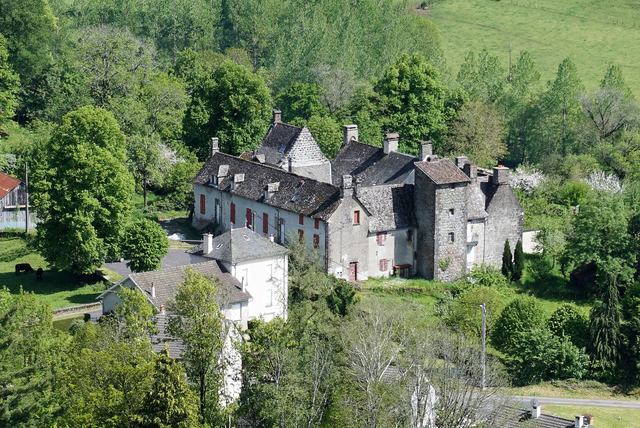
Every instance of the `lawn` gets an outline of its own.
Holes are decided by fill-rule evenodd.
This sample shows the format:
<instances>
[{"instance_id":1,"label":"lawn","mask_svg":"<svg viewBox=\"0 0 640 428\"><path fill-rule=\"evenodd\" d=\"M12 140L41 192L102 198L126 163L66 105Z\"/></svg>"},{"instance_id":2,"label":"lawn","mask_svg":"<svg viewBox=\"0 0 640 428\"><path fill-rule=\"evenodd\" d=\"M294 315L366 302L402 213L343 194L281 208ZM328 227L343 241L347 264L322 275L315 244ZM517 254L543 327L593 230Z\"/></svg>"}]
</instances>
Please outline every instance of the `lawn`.
<instances>
[{"instance_id":1,"label":"lawn","mask_svg":"<svg viewBox=\"0 0 640 428\"><path fill-rule=\"evenodd\" d=\"M17 293L21 287L25 291L33 293L47 303L54 309L88 303L94 303L96 298L106 287L102 282L89 282L85 279L63 272L50 271L46 262L41 256L28 248L26 242L23 238L0 238L0 287L6 287L12 292ZM34 273L27 273L15 274L15 263L29 263L35 270L41 267L45 270L42 281L37 281Z\"/></svg>"},{"instance_id":2,"label":"lawn","mask_svg":"<svg viewBox=\"0 0 640 428\"><path fill-rule=\"evenodd\" d=\"M478 51L485 48L492 54L498 56L506 68L508 64L510 46L515 59L521 50L528 50L533 56L542 74L542 83L552 78L561 60L569 56L576 64L587 89L596 87L609 63L621 65L626 79L636 96L640 96L640 9L636 0L595 1L591 0L538 0L534 2L523 0L435 0L432 9L425 13L440 30L445 57L454 77L468 50Z\"/></svg>"},{"instance_id":3,"label":"lawn","mask_svg":"<svg viewBox=\"0 0 640 428\"><path fill-rule=\"evenodd\" d=\"M640 410L636 409L622 409L598 407L593 406L587 407L556 405L543 405L542 409L543 413L549 414L573 420L576 415L583 415L588 414L593 416L593 422L590 426L597 428L636 428L640 427Z\"/></svg>"}]
</instances>

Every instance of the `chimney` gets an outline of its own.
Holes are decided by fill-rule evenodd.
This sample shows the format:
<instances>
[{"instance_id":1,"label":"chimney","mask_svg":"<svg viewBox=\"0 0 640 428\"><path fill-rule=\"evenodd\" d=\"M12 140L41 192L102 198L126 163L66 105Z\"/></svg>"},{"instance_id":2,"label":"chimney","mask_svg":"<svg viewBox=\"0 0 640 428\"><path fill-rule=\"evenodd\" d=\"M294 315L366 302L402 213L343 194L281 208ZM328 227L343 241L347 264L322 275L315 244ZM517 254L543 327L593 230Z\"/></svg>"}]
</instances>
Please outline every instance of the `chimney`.
<instances>
[{"instance_id":1,"label":"chimney","mask_svg":"<svg viewBox=\"0 0 640 428\"><path fill-rule=\"evenodd\" d=\"M580 415L577 415L575 418L575 428L583 428L584 426L584 416Z\"/></svg>"},{"instance_id":2,"label":"chimney","mask_svg":"<svg viewBox=\"0 0 640 428\"><path fill-rule=\"evenodd\" d=\"M218 137L212 137L211 140L211 156L213 156L218 152L220 151L219 146L219 141Z\"/></svg>"},{"instance_id":3,"label":"chimney","mask_svg":"<svg viewBox=\"0 0 640 428\"><path fill-rule=\"evenodd\" d=\"M286 171L290 172L294 172L292 171L293 167L293 161L291 157L289 156L288 155L285 159L286 163Z\"/></svg>"},{"instance_id":4,"label":"chimney","mask_svg":"<svg viewBox=\"0 0 640 428\"><path fill-rule=\"evenodd\" d=\"M358 129L357 125L352 124L350 125L345 125L343 128L343 145L345 145L352 141L358 141L359 136L358 131Z\"/></svg>"},{"instance_id":5,"label":"chimney","mask_svg":"<svg viewBox=\"0 0 640 428\"><path fill-rule=\"evenodd\" d=\"M532 400L531 401L531 415L533 419L539 419L541 415L542 408L538 401L539 400L534 399Z\"/></svg>"},{"instance_id":6,"label":"chimney","mask_svg":"<svg viewBox=\"0 0 640 428\"><path fill-rule=\"evenodd\" d=\"M455 158L455 160L456 166L461 169L463 169L466 164L470 162L466 156L459 156Z\"/></svg>"},{"instance_id":7,"label":"chimney","mask_svg":"<svg viewBox=\"0 0 640 428\"><path fill-rule=\"evenodd\" d=\"M165 305L163 304L161 304L160 307L160 313L161 315L165 315L166 313L165 309Z\"/></svg>"},{"instance_id":8,"label":"chimney","mask_svg":"<svg viewBox=\"0 0 640 428\"><path fill-rule=\"evenodd\" d=\"M384 149L384 153L388 155L391 152L398 152L399 133L395 133L387 132L384 137L383 145Z\"/></svg>"},{"instance_id":9,"label":"chimney","mask_svg":"<svg viewBox=\"0 0 640 428\"><path fill-rule=\"evenodd\" d=\"M503 166L493 167L492 183L495 185L501 185L508 184L509 178L509 172L510 172L509 168Z\"/></svg>"},{"instance_id":10,"label":"chimney","mask_svg":"<svg viewBox=\"0 0 640 428\"><path fill-rule=\"evenodd\" d=\"M477 166L474 165L470 163L466 163L463 168L464 173L472 180L477 178Z\"/></svg>"},{"instance_id":11,"label":"chimney","mask_svg":"<svg viewBox=\"0 0 640 428\"><path fill-rule=\"evenodd\" d=\"M433 153L432 144L429 142L422 142L421 144L419 157L420 157L419 161L425 161L427 157L432 155Z\"/></svg>"},{"instance_id":12,"label":"chimney","mask_svg":"<svg viewBox=\"0 0 640 428\"><path fill-rule=\"evenodd\" d=\"M273 124L281 123L282 121L282 115L281 110L277 109L274 109L273 112L272 120Z\"/></svg>"},{"instance_id":13,"label":"chimney","mask_svg":"<svg viewBox=\"0 0 640 428\"><path fill-rule=\"evenodd\" d=\"M151 291L151 297L154 298L156 297L156 289L154 284L152 282Z\"/></svg>"},{"instance_id":14,"label":"chimney","mask_svg":"<svg viewBox=\"0 0 640 428\"><path fill-rule=\"evenodd\" d=\"M341 190L341 196L343 197L348 196L352 196L353 194L353 180L351 175L343 175L342 185Z\"/></svg>"},{"instance_id":15,"label":"chimney","mask_svg":"<svg viewBox=\"0 0 640 428\"><path fill-rule=\"evenodd\" d=\"M212 252L213 248L213 235L209 233L205 233L204 235L203 233L203 247L202 245L203 253L206 255Z\"/></svg>"}]
</instances>

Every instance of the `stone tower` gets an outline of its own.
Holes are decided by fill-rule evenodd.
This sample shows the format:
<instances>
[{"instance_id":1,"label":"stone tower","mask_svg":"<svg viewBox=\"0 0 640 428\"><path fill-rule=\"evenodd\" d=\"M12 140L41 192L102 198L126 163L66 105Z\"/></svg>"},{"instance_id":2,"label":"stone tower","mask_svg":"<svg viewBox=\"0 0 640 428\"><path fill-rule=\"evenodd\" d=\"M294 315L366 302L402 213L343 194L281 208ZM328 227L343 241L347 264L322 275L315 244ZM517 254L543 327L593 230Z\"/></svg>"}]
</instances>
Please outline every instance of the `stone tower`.
<instances>
[{"instance_id":1,"label":"stone tower","mask_svg":"<svg viewBox=\"0 0 640 428\"><path fill-rule=\"evenodd\" d=\"M450 281L463 276L466 271L467 233L467 196L470 179L450 160L427 156L424 161L416 162L414 200L418 234L416 264L418 275L431 279Z\"/></svg>"}]
</instances>

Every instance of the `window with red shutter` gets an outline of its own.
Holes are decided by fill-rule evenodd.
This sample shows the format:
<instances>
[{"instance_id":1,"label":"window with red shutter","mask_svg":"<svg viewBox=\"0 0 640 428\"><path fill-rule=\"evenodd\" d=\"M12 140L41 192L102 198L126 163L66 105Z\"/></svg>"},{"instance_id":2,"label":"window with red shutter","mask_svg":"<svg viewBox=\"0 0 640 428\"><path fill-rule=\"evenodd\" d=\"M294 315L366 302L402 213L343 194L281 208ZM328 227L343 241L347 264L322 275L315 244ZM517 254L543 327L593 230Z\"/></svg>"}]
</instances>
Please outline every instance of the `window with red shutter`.
<instances>
[{"instance_id":1,"label":"window with red shutter","mask_svg":"<svg viewBox=\"0 0 640 428\"><path fill-rule=\"evenodd\" d=\"M299 223L300 225L304 225L304 216L303 214L299 214Z\"/></svg>"},{"instance_id":2,"label":"window with red shutter","mask_svg":"<svg viewBox=\"0 0 640 428\"><path fill-rule=\"evenodd\" d=\"M355 210L353 213L353 224L355 225L359 225L360 223L360 212L359 210Z\"/></svg>"},{"instance_id":3,"label":"window with red shutter","mask_svg":"<svg viewBox=\"0 0 640 428\"><path fill-rule=\"evenodd\" d=\"M379 246L383 246L385 245L386 237L386 232L378 232L376 237L377 239L377 245Z\"/></svg>"},{"instance_id":4,"label":"window with red shutter","mask_svg":"<svg viewBox=\"0 0 640 428\"><path fill-rule=\"evenodd\" d=\"M320 245L320 238L318 234L314 234L313 237L313 247L317 249Z\"/></svg>"},{"instance_id":5,"label":"window with red shutter","mask_svg":"<svg viewBox=\"0 0 640 428\"><path fill-rule=\"evenodd\" d=\"M263 213L263 232L264 234L268 234L269 232L268 224L269 222L267 213Z\"/></svg>"},{"instance_id":6,"label":"window with red shutter","mask_svg":"<svg viewBox=\"0 0 640 428\"><path fill-rule=\"evenodd\" d=\"M200 208L200 214L205 214L206 212L206 196L204 195L200 195L200 205L199 210Z\"/></svg>"},{"instance_id":7,"label":"window with red shutter","mask_svg":"<svg viewBox=\"0 0 640 428\"><path fill-rule=\"evenodd\" d=\"M236 216L235 203L231 203L230 206L230 222L234 224L237 222L235 220Z\"/></svg>"},{"instance_id":8,"label":"window with red shutter","mask_svg":"<svg viewBox=\"0 0 640 428\"><path fill-rule=\"evenodd\" d=\"M316 218L314 222L314 227L315 229L319 229L320 223L320 219Z\"/></svg>"},{"instance_id":9,"label":"window with red shutter","mask_svg":"<svg viewBox=\"0 0 640 428\"><path fill-rule=\"evenodd\" d=\"M251 229L252 227L252 210L249 208L247 208L246 211L246 227L247 227Z\"/></svg>"}]
</instances>

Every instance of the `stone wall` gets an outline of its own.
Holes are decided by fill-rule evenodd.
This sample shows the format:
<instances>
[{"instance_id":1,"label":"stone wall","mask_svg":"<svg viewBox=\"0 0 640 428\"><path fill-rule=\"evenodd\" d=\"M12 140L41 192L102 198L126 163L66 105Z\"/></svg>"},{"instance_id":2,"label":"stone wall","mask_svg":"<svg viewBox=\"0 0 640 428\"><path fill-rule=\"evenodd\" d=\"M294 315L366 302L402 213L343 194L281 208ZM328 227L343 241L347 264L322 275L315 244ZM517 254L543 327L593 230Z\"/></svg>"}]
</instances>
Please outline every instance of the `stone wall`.
<instances>
[{"instance_id":1,"label":"stone wall","mask_svg":"<svg viewBox=\"0 0 640 428\"><path fill-rule=\"evenodd\" d=\"M434 278L434 251L435 215L435 198L436 186L422 173L418 171L415 175L414 202L415 214L417 224L416 261L416 271L418 275L427 278Z\"/></svg>"},{"instance_id":2,"label":"stone wall","mask_svg":"<svg viewBox=\"0 0 640 428\"><path fill-rule=\"evenodd\" d=\"M484 260L486 264L501 267L502 261L502 256L505 240L509 240L512 252L514 251L518 240L522 239L523 227L523 213L518 200L510 186L507 184L502 184L497 186L486 210L488 214L486 229L485 256Z\"/></svg>"},{"instance_id":3,"label":"stone wall","mask_svg":"<svg viewBox=\"0 0 640 428\"><path fill-rule=\"evenodd\" d=\"M307 128L303 128L295 143L289 153L292 163L292 172L304 176L323 182L332 183L331 174L331 166L329 161L320 149L317 143Z\"/></svg>"},{"instance_id":4,"label":"stone wall","mask_svg":"<svg viewBox=\"0 0 640 428\"><path fill-rule=\"evenodd\" d=\"M464 275L466 271L467 219L466 201L467 197L467 183L439 186L436 190L435 209L435 228L434 243L435 247L434 260L434 279L448 281L454 280Z\"/></svg>"}]
</instances>

